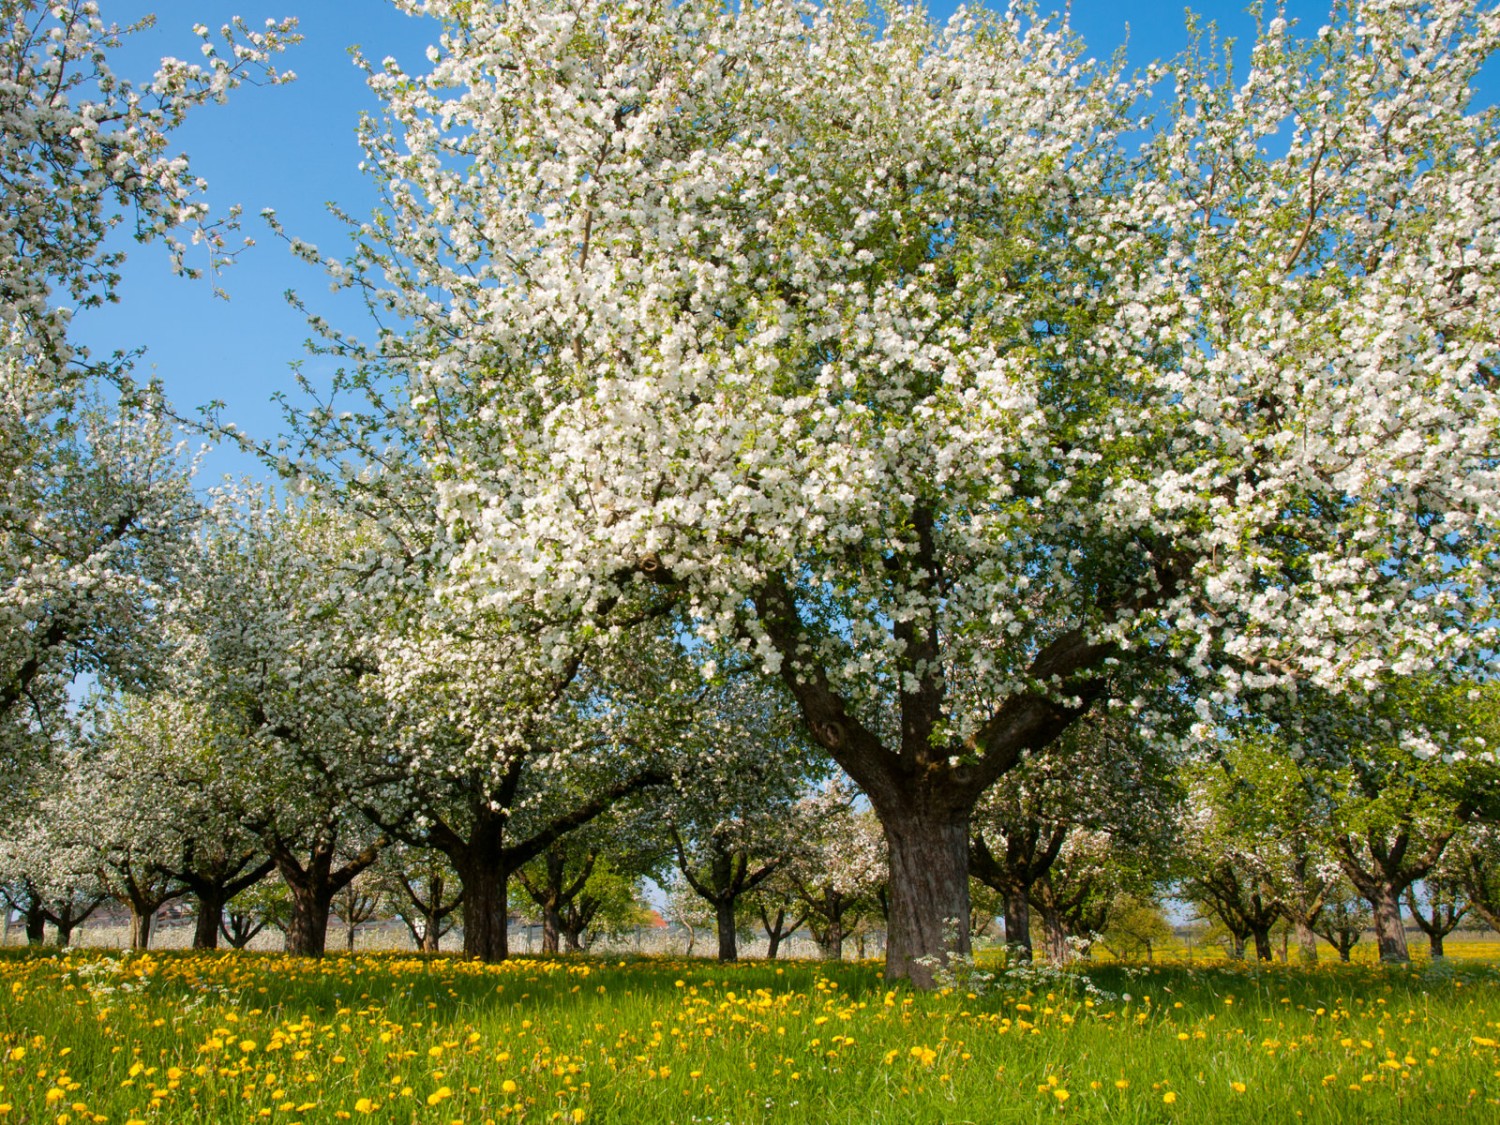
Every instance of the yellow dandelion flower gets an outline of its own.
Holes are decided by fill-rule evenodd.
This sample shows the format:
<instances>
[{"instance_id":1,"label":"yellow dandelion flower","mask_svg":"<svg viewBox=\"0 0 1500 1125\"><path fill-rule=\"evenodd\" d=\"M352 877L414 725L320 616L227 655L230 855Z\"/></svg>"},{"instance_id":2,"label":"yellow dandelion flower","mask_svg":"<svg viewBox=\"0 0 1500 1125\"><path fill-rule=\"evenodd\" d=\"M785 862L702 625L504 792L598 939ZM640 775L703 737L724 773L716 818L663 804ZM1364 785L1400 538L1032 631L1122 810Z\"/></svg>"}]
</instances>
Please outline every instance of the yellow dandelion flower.
<instances>
[{"instance_id":1,"label":"yellow dandelion flower","mask_svg":"<svg viewBox=\"0 0 1500 1125\"><path fill-rule=\"evenodd\" d=\"M367 1097L360 1097L355 1104L355 1110L360 1113L367 1114L374 1112L377 1104Z\"/></svg>"},{"instance_id":2,"label":"yellow dandelion flower","mask_svg":"<svg viewBox=\"0 0 1500 1125\"><path fill-rule=\"evenodd\" d=\"M1168 1091L1163 1095L1162 1100L1164 1104L1170 1105L1175 1103L1177 1099L1176 1093L1172 1091Z\"/></svg>"},{"instance_id":3,"label":"yellow dandelion flower","mask_svg":"<svg viewBox=\"0 0 1500 1125\"><path fill-rule=\"evenodd\" d=\"M1071 1096L1068 1090L1064 1088L1056 1088L1052 1090L1053 1097L1060 1103L1065 1103Z\"/></svg>"},{"instance_id":4,"label":"yellow dandelion flower","mask_svg":"<svg viewBox=\"0 0 1500 1125\"><path fill-rule=\"evenodd\" d=\"M1243 1082L1235 1081L1230 1084L1233 1093L1242 1094L1246 1092L1247 1087Z\"/></svg>"}]
</instances>

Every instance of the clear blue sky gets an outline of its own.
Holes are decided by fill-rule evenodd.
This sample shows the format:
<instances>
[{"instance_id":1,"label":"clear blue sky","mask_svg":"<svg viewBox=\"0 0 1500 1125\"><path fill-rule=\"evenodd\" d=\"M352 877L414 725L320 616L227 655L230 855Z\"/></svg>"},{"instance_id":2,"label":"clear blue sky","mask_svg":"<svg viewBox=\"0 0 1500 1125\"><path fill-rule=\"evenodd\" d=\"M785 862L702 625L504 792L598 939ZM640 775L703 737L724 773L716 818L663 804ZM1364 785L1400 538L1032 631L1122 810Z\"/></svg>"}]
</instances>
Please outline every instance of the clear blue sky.
<instances>
[{"instance_id":1,"label":"clear blue sky","mask_svg":"<svg viewBox=\"0 0 1500 1125\"><path fill-rule=\"evenodd\" d=\"M157 27L131 37L116 60L117 73L146 80L163 54L196 59L195 22L217 27L238 13L256 27L270 17L297 16L305 41L282 58L299 79L286 87L239 89L224 106L206 106L177 136L177 144L209 184L209 199L217 210L242 205L245 232L258 241L222 279L231 300L213 299L209 284L172 278L161 251L137 248L129 255L120 305L78 317L78 338L99 351L145 347L138 373L160 376L173 402L184 412L215 398L226 403L225 417L256 436L271 437L283 427L272 393L295 390L290 365L305 355L306 325L282 296L291 287L334 323L358 333L363 327L358 306L333 296L316 270L297 261L266 229L258 214L266 207L276 209L288 232L342 257L342 228L328 218L325 204L334 200L355 217L369 213L374 194L357 168L360 156L354 133L359 111L376 108L348 54L353 44L377 61L389 54L411 69L423 67L425 46L436 37L435 23L403 16L384 0L100 0L104 17L124 25L154 11ZM1106 58L1129 36L1129 56L1134 65L1171 55L1185 44L1183 4L1159 0L1073 0L1071 21L1093 55ZM1217 1L1194 8L1228 36L1251 39L1254 23L1241 4ZM225 473L262 475L255 462L223 450L210 456L199 484L210 484ZM1326 3L1292 0L1287 13L1311 29L1325 20ZM929 10L940 19L952 13L957 0L937 0ZM304 370L316 380L323 373L311 359Z\"/></svg>"}]
</instances>

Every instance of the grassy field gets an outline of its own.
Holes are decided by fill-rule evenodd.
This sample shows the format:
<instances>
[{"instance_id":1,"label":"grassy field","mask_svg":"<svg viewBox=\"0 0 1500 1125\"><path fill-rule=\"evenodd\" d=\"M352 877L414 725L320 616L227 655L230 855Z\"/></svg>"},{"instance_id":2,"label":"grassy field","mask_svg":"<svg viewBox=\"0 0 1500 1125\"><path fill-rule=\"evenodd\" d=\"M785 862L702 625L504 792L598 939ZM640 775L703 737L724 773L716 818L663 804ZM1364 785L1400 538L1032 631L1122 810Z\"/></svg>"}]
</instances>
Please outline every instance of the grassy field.
<instances>
[{"instance_id":1,"label":"grassy field","mask_svg":"<svg viewBox=\"0 0 1500 1125\"><path fill-rule=\"evenodd\" d=\"M303 961L268 955L114 954L11 951L0 957L0 1123L159 1122L567 1122L629 1123L1098 1121L1103 1122L1441 1122L1500 1120L1500 969L1476 957L1391 971L1374 966L1098 966L1075 973L1002 976L991 985L927 996L885 987L878 964L521 960L491 967L449 958L368 955Z\"/></svg>"}]
</instances>

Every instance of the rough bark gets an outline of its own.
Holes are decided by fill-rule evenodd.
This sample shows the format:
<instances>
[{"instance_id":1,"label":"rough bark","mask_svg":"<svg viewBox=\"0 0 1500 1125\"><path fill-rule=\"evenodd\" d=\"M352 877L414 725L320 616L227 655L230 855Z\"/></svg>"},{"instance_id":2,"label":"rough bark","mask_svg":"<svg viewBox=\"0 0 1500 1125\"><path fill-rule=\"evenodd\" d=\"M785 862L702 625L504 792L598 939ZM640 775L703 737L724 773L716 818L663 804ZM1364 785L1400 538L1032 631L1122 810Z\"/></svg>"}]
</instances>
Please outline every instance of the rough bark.
<instances>
[{"instance_id":1,"label":"rough bark","mask_svg":"<svg viewBox=\"0 0 1500 1125\"><path fill-rule=\"evenodd\" d=\"M1366 893L1372 906L1379 958L1382 963L1407 963L1410 958L1404 923L1398 891L1389 884L1383 884Z\"/></svg>"},{"instance_id":2,"label":"rough bark","mask_svg":"<svg viewBox=\"0 0 1500 1125\"><path fill-rule=\"evenodd\" d=\"M26 941L28 945L41 945L45 939L46 915L40 906L28 907L24 913Z\"/></svg>"},{"instance_id":3,"label":"rough bark","mask_svg":"<svg viewBox=\"0 0 1500 1125\"><path fill-rule=\"evenodd\" d=\"M954 956L971 956L968 883L969 833L969 808L924 801L877 808L888 843L890 878L887 978L909 979L920 988L934 988L936 969Z\"/></svg>"},{"instance_id":4,"label":"rough bark","mask_svg":"<svg viewBox=\"0 0 1500 1125\"><path fill-rule=\"evenodd\" d=\"M735 915L735 898L727 898L715 903L715 914L718 944L717 957L720 962L733 962L737 960L737 931Z\"/></svg>"},{"instance_id":5,"label":"rough bark","mask_svg":"<svg viewBox=\"0 0 1500 1125\"><path fill-rule=\"evenodd\" d=\"M130 949L139 951L149 949L152 927L156 908L138 908L136 904L132 902L130 921Z\"/></svg>"},{"instance_id":6,"label":"rough bark","mask_svg":"<svg viewBox=\"0 0 1500 1125\"><path fill-rule=\"evenodd\" d=\"M1257 959L1262 962L1270 962L1274 957L1272 945L1270 938L1270 927L1254 926L1251 931Z\"/></svg>"},{"instance_id":7,"label":"rough bark","mask_svg":"<svg viewBox=\"0 0 1500 1125\"><path fill-rule=\"evenodd\" d=\"M1029 963L1034 959L1030 930L1030 914L1028 898L1025 889L1013 888L1004 893L1004 924L1006 945L1010 959L1020 963Z\"/></svg>"},{"instance_id":8,"label":"rough bark","mask_svg":"<svg viewBox=\"0 0 1500 1125\"><path fill-rule=\"evenodd\" d=\"M1298 920L1294 925L1299 954L1299 958L1303 964L1311 965L1317 963L1319 959L1316 936L1315 932L1310 925Z\"/></svg>"},{"instance_id":9,"label":"rough bark","mask_svg":"<svg viewBox=\"0 0 1500 1125\"><path fill-rule=\"evenodd\" d=\"M466 957L487 962L503 961L508 958L508 872L502 864L498 846L489 854L490 849L474 848L472 854L457 858L450 854L463 885L463 952Z\"/></svg>"}]
</instances>

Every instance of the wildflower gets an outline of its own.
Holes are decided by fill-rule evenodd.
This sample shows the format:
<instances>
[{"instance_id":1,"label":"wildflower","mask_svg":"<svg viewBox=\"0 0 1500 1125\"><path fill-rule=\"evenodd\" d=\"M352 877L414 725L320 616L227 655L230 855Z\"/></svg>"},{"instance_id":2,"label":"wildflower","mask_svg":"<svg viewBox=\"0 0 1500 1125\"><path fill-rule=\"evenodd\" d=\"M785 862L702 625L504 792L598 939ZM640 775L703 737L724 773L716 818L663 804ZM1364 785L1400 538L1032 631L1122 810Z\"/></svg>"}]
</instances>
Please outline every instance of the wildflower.
<instances>
[{"instance_id":1,"label":"wildflower","mask_svg":"<svg viewBox=\"0 0 1500 1125\"><path fill-rule=\"evenodd\" d=\"M1064 1088L1056 1088L1052 1090L1053 1097L1060 1103L1065 1103L1071 1096L1068 1090Z\"/></svg>"},{"instance_id":2,"label":"wildflower","mask_svg":"<svg viewBox=\"0 0 1500 1125\"><path fill-rule=\"evenodd\" d=\"M1163 1095L1162 1100L1164 1104L1170 1105L1175 1103L1177 1099L1177 1094L1173 1091L1168 1091Z\"/></svg>"},{"instance_id":3,"label":"wildflower","mask_svg":"<svg viewBox=\"0 0 1500 1125\"><path fill-rule=\"evenodd\" d=\"M1233 1092L1237 1094L1242 1094L1246 1092L1247 1087L1243 1082L1233 1081L1230 1085Z\"/></svg>"},{"instance_id":4,"label":"wildflower","mask_svg":"<svg viewBox=\"0 0 1500 1125\"><path fill-rule=\"evenodd\" d=\"M355 1110L360 1113L367 1114L374 1112L377 1104L367 1097L360 1097L355 1104Z\"/></svg>"}]
</instances>

